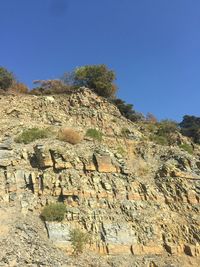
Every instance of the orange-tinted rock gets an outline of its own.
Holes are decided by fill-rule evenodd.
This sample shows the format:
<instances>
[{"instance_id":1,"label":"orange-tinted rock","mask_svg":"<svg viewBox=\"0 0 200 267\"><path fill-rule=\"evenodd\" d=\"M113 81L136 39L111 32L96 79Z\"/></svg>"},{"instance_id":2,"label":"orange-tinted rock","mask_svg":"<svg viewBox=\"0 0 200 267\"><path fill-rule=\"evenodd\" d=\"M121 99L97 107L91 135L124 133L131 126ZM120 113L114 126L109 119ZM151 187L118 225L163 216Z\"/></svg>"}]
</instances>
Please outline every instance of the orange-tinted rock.
<instances>
[{"instance_id":1,"label":"orange-tinted rock","mask_svg":"<svg viewBox=\"0 0 200 267\"><path fill-rule=\"evenodd\" d=\"M121 255L123 254L128 255L126 254L131 254L131 247L130 245L114 244L108 244L107 247L107 253L110 255L117 255L121 254Z\"/></svg>"},{"instance_id":2,"label":"orange-tinted rock","mask_svg":"<svg viewBox=\"0 0 200 267\"><path fill-rule=\"evenodd\" d=\"M105 155L101 156L99 155L95 155L95 157L97 164L97 168L99 172L106 173L113 173L117 172L117 171L116 167L112 164L111 159L109 155Z\"/></svg>"},{"instance_id":3,"label":"orange-tinted rock","mask_svg":"<svg viewBox=\"0 0 200 267\"><path fill-rule=\"evenodd\" d=\"M85 170L88 171L96 171L96 167L94 163L91 161L89 163L85 163L84 166Z\"/></svg>"},{"instance_id":4,"label":"orange-tinted rock","mask_svg":"<svg viewBox=\"0 0 200 267\"><path fill-rule=\"evenodd\" d=\"M160 245L155 245L157 244L151 245L145 245L147 246L137 244L136 245L132 245L131 250L134 255L146 255L150 254L159 255L164 253L164 250L162 246Z\"/></svg>"},{"instance_id":5,"label":"orange-tinted rock","mask_svg":"<svg viewBox=\"0 0 200 267\"><path fill-rule=\"evenodd\" d=\"M67 169L72 168L72 164L70 162L58 161L57 161L54 166L56 170L57 169Z\"/></svg>"}]
</instances>

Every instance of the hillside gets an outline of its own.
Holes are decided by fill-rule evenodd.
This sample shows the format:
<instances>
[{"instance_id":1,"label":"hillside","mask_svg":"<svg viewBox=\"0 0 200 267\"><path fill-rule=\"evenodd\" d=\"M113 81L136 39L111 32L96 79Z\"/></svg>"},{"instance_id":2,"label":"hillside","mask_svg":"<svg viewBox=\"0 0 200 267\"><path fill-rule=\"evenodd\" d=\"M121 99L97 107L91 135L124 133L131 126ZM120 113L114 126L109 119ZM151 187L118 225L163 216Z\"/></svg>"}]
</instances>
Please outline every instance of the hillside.
<instances>
[{"instance_id":1,"label":"hillside","mask_svg":"<svg viewBox=\"0 0 200 267\"><path fill-rule=\"evenodd\" d=\"M123 267L137 266L160 267L200 266L200 158L199 147L195 145L194 153L190 154L178 146L165 146L159 145L149 140L148 133L143 127L124 118L116 107L103 98L84 88L80 88L76 93L68 95L42 96L22 95L8 95L0 96L0 225L0 266L53 266L103 266ZM62 201L66 206L65 219L61 222L43 222L40 217L41 211L46 204ZM90 234L90 242L86 246L86 251L77 258L71 257L72 249L70 238L70 231L77 228ZM18 136L27 129L38 127L49 132L48 138L41 139L25 144L16 142ZM64 127L73 128L84 136L82 141L74 145L60 140L56 137L57 132ZM85 136L88 129L96 129L102 133L102 140L97 140L91 136ZM179 141L188 139L179 135Z\"/></svg>"}]
</instances>

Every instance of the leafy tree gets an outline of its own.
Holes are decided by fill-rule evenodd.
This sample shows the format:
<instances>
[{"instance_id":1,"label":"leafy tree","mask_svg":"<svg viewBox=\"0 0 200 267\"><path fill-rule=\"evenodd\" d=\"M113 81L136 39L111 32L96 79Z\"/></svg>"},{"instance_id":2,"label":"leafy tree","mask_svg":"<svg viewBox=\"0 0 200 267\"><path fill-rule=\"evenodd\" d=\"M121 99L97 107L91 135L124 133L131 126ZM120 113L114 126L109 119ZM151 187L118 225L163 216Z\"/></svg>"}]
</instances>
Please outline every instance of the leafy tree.
<instances>
[{"instance_id":1,"label":"leafy tree","mask_svg":"<svg viewBox=\"0 0 200 267\"><path fill-rule=\"evenodd\" d=\"M116 86L112 82L116 79L115 74L113 71L108 69L107 66L102 64L103 65L88 65L80 67L76 69L71 77L73 77L74 85L79 87L84 86L94 90L98 95L102 96L107 98L114 97L117 90Z\"/></svg>"},{"instance_id":2,"label":"leafy tree","mask_svg":"<svg viewBox=\"0 0 200 267\"><path fill-rule=\"evenodd\" d=\"M12 72L9 72L6 68L2 67L0 67L0 89L6 90L10 87L11 87L14 82L15 82L15 78Z\"/></svg>"},{"instance_id":3,"label":"leafy tree","mask_svg":"<svg viewBox=\"0 0 200 267\"><path fill-rule=\"evenodd\" d=\"M184 135L192 138L194 142L200 144L200 117L185 115L183 118L182 122L179 124L181 128L181 133Z\"/></svg>"},{"instance_id":4,"label":"leafy tree","mask_svg":"<svg viewBox=\"0 0 200 267\"><path fill-rule=\"evenodd\" d=\"M89 239L89 234L87 233L82 232L80 229L75 229L71 231L70 232L70 236L71 242L73 249L73 254L76 255L81 254L83 251L85 247L89 242L90 238Z\"/></svg>"}]
</instances>

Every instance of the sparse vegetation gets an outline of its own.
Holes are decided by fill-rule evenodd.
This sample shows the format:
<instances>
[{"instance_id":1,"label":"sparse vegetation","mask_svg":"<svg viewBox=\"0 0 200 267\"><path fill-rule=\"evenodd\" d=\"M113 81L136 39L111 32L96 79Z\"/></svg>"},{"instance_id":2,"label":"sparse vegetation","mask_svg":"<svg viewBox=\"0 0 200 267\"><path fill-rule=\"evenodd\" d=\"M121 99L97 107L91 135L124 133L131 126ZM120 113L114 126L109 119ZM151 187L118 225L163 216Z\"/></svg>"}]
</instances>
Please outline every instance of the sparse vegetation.
<instances>
[{"instance_id":1,"label":"sparse vegetation","mask_svg":"<svg viewBox=\"0 0 200 267\"><path fill-rule=\"evenodd\" d=\"M163 145L168 145L168 138L166 136L162 136L155 134L151 134L150 136L150 140L156 143L157 144L162 145L165 146Z\"/></svg>"},{"instance_id":2,"label":"sparse vegetation","mask_svg":"<svg viewBox=\"0 0 200 267\"><path fill-rule=\"evenodd\" d=\"M81 254L83 251L85 247L89 242L90 238L89 239L89 234L87 233L82 232L80 229L75 229L71 231L70 234L71 243L73 248L73 254L76 255Z\"/></svg>"},{"instance_id":3,"label":"sparse vegetation","mask_svg":"<svg viewBox=\"0 0 200 267\"><path fill-rule=\"evenodd\" d=\"M50 136L50 132L49 129L44 129L34 128L30 128L32 129L27 129L23 131L20 135L15 138L15 142L20 143L22 143L27 144L32 142L38 139L42 139L47 138Z\"/></svg>"},{"instance_id":4,"label":"sparse vegetation","mask_svg":"<svg viewBox=\"0 0 200 267\"><path fill-rule=\"evenodd\" d=\"M179 146L179 147L184 150L188 152L189 154L193 154L193 149L192 145L185 143L184 143Z\"/></svg>"},{"instance_id":5,"label":"sparse vegetation","mask_svg":"<svg viewBox=\"0 0 200 267\"><path fill-rule=\"evenodd\" d=\"M177 135L178 131L179 133L179 128L177 123L171 120L164 120L158 123L151 123L148 125L152 126L148 128L152 130L151 131L150 140L158 144L163 145L172 145L176 143Z\"/></svg>"},{"instance_id":6,"label":"sparse vegetation","mask_svg":"<svg viewBox=\"0 0 200 267\"><path fill-rule=\"evenodd\" d=\"M47 95L58 94L62 94L71 93L72 89L72 87L68 85L64 84L64 82L58 79L59 80L37 80L33 82L35 84L39 86L35 88L30 91L30 94L37 95Z\"/></svg>"},{"instance_id":7,"label":"sparse vegetation","mask_svg":"<svg viewBox=\"0 0 200 267\"><path fill-rule=\"evenodd\" d=\"M80 143L83 139L83 135L76 130L72 128L62 128L64 129L60 129L58 133L58 138L60 141L64 141L74 145Z\"/></svg>"},{"instance_id":8,"label":"sparse vegetation","mask_svg":"<svg viewBox=\"0 0 200 267\"><path fill-rule=\"evenodd\" d=\"M114 71L109 69L105 64L100 64L98 65L87 65L79 67L72 71L73 72L65 73L60 79L38 80L34 81L37 87L33 88L30 92L26 85L20 82L18 82L13 73L5 68L0 66L0 94L5 95L10 94L26 94L41 95L64 94L69 94L74 93L77 88L84 86L92 90L97 94L106 98L117 107L122 115L126 118L140 125L141 122L141 129L147 132L150 137L147 137L154 142L161 145L168 145L181 144L177 142L178 133L191 138L195 143L200 144L200 117L185 115L181 123L178 124L171 120L165 120L158 122L156 117L151 113L147 113L146 117L141 113L135 111L133 105L127 103L123 100L119 98L116 98L117 87L114 83L116 76ZM34 141L38 139L49 137L48 131L35 128L31 129L25 130L14 140L17 142L26 144ZM72 144L76 144L82 141L83 137L78 131L70 128L66 128L59 131L58 136L59 140L65 141ZM92 138L95 140L101 141L103 136L101 132L95 129L88 129L85 135ZM129 135L129 130L124 128L121 133L126 139ZM191 148L184 145L182 148L191 152ZM111 121L115 123L118 121L114 117Z\"/></svg>"},{"instance_id":9,"label":"sparse vegetation","mask_svg":"<svg viewBox=\"0 0 200 267\"><path fill-rule=\"evenodd\" d=\"M27 94L28 92L28 88L25 84L21 83L15 83L8 89L10 92L22 94Z\"/></svg>"},{"instance_id":10,"label":"sparse vegetation","mask_svg":"<svg viewBox=\"0 0 200 267\"><path fill-rule=\"evenodd\" d=\"M93 138L94 140L101 141L102 139L103 134L98 130L96 129L91 129L93 128L89 129L88 129L86 133L86 136Z\"/></svg>"},{"instance_id":11,"label":"sparse vegetation","mask_svg":"<svg viewBox=\"0 0 200 267\"><path fill-rule=\"evenodd\" d=\"M160 135L164 135L177 132L178 130L179 132L178 123L172 120L163 120L159 123L158 124L158 131Z\"/></svg>"},{"instance_id":12,"label":"sparse vegetation","mask_svg":"<svg viewBox=\"0 0 200 267\"><path fill-rule=\"evenodd\" d=\"M41 214L42 219L46 221L59 221L59 222L63 220L65 215L66 210L66 206L62 203L52 203L44 207Z\"/></svg>"}]
</instances>

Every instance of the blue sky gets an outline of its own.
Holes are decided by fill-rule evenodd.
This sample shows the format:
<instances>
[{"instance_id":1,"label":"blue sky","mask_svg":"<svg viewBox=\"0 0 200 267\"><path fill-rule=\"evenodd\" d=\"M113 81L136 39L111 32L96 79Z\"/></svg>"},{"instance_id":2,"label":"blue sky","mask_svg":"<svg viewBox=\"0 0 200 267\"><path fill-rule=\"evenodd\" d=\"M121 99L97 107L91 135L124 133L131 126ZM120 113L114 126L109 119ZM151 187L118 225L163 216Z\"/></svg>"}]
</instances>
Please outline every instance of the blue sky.
<instances>
[{"instance_id":1,"label":"blue sky","mask_svg":"<svg viewBox=\"0 0 200 267\"><path fill-rule=\"evenodd\" d=\"M31 86L33 80L42 79L50 79L59 77L65 72L86 64L99 64L104 63L116 72L117 78L116 82L119 88L118 96L128 102L134 104L135 109L144 113L151 112L160 119L169 118L180 121L185 114L200 116L199 102L200 94L200 0L194 0L56 0L0 0L0 23L1 27L0 36L0 65L5 67L14 72L19 80Z\"/></svg>"}]
</instances>

